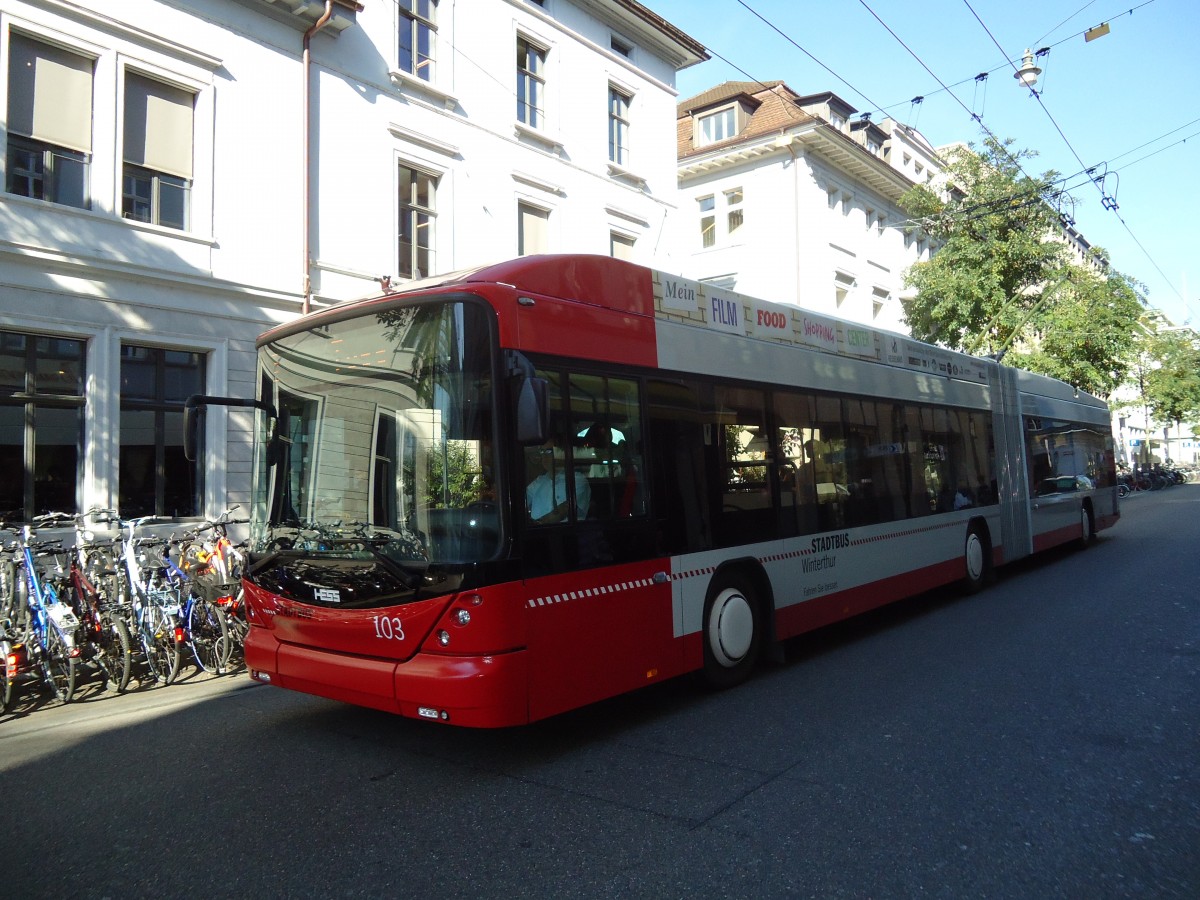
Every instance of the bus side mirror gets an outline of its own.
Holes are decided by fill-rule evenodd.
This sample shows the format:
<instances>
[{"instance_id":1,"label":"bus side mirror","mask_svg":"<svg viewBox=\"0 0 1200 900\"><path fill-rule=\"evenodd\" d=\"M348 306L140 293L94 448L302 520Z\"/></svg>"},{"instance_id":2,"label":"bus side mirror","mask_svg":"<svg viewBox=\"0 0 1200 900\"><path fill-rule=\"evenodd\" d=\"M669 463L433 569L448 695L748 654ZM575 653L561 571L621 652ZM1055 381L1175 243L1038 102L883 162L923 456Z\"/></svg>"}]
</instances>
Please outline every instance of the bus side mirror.
<instances>
[{"instance_id":1,"label":"bus side mirror","mask_svg":"<svg viewBox=\"0 0 1200 900\"><path fill-rule=\"evenodd\" d=\"M548 439L548 383L545 379L529 376L521 376L518 380L515 408L516 424L516 435L518 443L525 446L544 444Z\"/></svg>"},{"instance_id":2,"label":"bus side mirror","mask_svg":"<svg viewBox=\"0 0 1200 900\"><path fill-rule=\"evenodd\" d=\"M196 394L187 398L184 408L184 453L186 461L191 462L196 461L198 440L198 429L200 412L192 401L198 399Z\"/></svg>"},{"instance_id":3,"label":"bus side mirror","mask_svg":"<svg viewBox=\"0 0 1200 900\"><path fill-rule=\"evenodd\" d=\"M281 429L286 431L287 414L285 409L283 417L277 413L274 405L266 401L203 395L191 395L184 402L184 456L190 463L197 459L199 423L202 408L213 405L256 408L265 412L278 423L268 446L268 462L273 448L279 441L278 434Z\"/></svg>"},{"instance_id":4,"label":"bus side mirror","mask_svg":"<svg viewBox=\"0 0 1200 900\"><path fill-rule=\"evenodd\" d=\"M274 426L267 441L266 450L266 462L269 467L273 467L283 460L285 453L285 445L288 440L287 436L290 432L290 412L284 408L279 410L273 420ZM270 412L274 412L273 408Z\"/></svg>"}]
</instances>

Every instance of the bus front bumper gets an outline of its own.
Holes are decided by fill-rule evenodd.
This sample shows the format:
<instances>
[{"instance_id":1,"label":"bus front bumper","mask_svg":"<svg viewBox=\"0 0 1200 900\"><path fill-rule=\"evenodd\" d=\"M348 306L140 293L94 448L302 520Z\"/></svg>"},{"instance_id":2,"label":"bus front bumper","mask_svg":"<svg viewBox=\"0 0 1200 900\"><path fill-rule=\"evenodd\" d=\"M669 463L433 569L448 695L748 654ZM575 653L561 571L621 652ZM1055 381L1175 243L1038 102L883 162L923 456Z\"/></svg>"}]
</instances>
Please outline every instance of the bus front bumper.
<instances>
[{"instance_id":1,"label":"bus front bumper","mask_svg":"<svg viewBox=\"0 0 1200 900\"><path fill-rule=\"evenodd\" d=\"M407 661L363 657L278 642L268 629L252 627L245 641L245 662L252 678L263 683L411 717L470 727L504 727L528 723L528 684L526 651L519 650L495 655L453 656L420 652Z\"/></svg>"}]
</instances>

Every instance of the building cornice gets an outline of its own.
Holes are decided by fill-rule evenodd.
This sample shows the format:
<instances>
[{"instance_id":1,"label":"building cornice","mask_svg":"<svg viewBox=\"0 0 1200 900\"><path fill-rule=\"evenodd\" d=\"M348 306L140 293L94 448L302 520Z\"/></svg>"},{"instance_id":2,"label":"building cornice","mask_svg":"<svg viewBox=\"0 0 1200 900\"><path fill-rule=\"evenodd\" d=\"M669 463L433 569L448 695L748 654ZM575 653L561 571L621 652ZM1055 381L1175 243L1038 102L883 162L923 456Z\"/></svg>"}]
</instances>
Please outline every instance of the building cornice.
<instances>
[{"instance_id":1,"label":"building cornice","mask_svg":"<svg viewBox=\"0 0 1200 900\"><path fill-rule=\"evenodd\" d=\"M914 186L915 182L828 124L815 119L805 125L786 129L781 132L725 144L717 148L692 154L680 159L677 170L679 179L692 178L782 152L803 152L824 161L856 182L870 188L889 200L896 200Z\"/></svg>"}]
</instances>

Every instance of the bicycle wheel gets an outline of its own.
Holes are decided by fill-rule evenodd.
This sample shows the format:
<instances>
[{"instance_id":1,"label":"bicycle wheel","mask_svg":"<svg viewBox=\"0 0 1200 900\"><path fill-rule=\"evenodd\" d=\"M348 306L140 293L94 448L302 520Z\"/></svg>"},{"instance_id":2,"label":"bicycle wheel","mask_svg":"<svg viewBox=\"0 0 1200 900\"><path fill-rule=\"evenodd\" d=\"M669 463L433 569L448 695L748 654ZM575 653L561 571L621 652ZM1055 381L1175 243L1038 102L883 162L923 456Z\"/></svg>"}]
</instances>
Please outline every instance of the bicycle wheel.
<instances>
[{"instance_id":1,"label":"bicycle wheel","mask_svg":"<svg viewBox=\"0 0 1200 900\"><path fill-rule=\"evenodd\" d=\"M198 665L206 672L224 674L228 666L231 652L231 640L225 612L216 604L204 599L195 599L189 612L188 631L190 644Z\"/></svg>"},{"instance_id":2,"label":"bicycle wheel","mask_svg":"<svg viewBox=\"0 0 1200 900\"><path fill-rule=\"evenodd\" d=\"M0 639L0 713L7 711L12 702L14 690L14 682L15 672L9 672L9 658L13 645L6 639Z\"/></svg>"},{"instance_id":3,"label":"bicycle wheel","mask_svg":"<svg viewBox=\"0 0 1200 900\"><path fill-rule=\"evenodd\" d=\"M51 622L47 627L46 637L47 641L46 650L42 657L43 674L46 682L61 702L68 703L73 699L76 687L77 661L72 654L72 650L57 627Z\"/></svg>"},{"instance_id":4,"label":"bicycle wheel","mask_svg":"<svg viewBox=\"0 0 1200 900\"><path fill-rule=\"evenodd\" d=\"M132 658L131 639L127 626L122 619L114 617L106 617L101 632L95 637L96 653L95 659L101 670L109 687L113 688L121 694L127 689L131 674Z\"/></svg>"},{"instance_id":5,"label":"bicycle wheel","mask_svg":"<svg viewBox=\"0 0 1200 900\"><path fill-rule=\"evenodd\" d=\"M11 624L15 626L18 616L20 598L18 596L16 586L16 567L11 559L5 558L0 560L0 627L5 627L6 623Z\"/></svg>"},{"instance_id":6,"label":"bicycle wheel","mask_svg":"<svg viewBox=\"0 0 1200 900\"><path fill-rule=\"evenodd\" d=\"M179 671L180 659L179 647L175 639L175 619L158 606L151 604L142 610L140 626L140 638L152 678L158 682L169 684L173 682Z\"/></svg>"},{"instance_id":7,"label":"bicycle wheel","mask_svg":"<svg viewBox=\"0 0 1200 900\"><path fill-rule=\"evenodd\" d=\"M227 623L229 627L231 648L230 661L243 654L245 641L249 628L245 615L245 608L239 596L233 600L228 606L222 606L226 616Z\"/></svg>"}]
</instances>

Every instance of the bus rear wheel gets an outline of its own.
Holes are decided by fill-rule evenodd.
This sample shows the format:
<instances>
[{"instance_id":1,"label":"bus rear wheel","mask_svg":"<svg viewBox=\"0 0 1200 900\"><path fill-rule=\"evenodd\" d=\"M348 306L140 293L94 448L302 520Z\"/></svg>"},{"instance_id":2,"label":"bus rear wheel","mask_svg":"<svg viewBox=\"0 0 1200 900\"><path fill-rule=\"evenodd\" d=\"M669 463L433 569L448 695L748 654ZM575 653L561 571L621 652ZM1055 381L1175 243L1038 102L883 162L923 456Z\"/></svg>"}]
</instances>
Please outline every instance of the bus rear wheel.
<instances>
[{"instance_id":1,"label":"bus rear wheel","mask_svg":"<svg viewBox=\"0 0 1200 900\"><path fill-rule=\"evenodd\" d=\"M754 668L762 641L762 627L759 605L754 595L739 579L717 577L710 588L704 611L703 625L704 651L704 672L707 683L716 688L730 687L746 680Z\"/></svg>"},{"instance_id":2,"label":"bus rear wheel","mask_svg":"<svg viewBox=\"0 0 1200 900\"><path fill-rule=\"evenodd\" d=\"M984 529L977 524L969 528L966 538L964 550L964 559L965 575L963 581L964 590L968 593L976 593L984 587L987 579L990 553L991 548L985 537Z\"/></svg>"}]
</instances>

